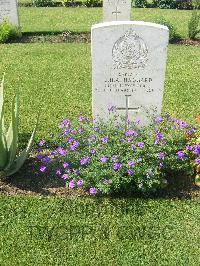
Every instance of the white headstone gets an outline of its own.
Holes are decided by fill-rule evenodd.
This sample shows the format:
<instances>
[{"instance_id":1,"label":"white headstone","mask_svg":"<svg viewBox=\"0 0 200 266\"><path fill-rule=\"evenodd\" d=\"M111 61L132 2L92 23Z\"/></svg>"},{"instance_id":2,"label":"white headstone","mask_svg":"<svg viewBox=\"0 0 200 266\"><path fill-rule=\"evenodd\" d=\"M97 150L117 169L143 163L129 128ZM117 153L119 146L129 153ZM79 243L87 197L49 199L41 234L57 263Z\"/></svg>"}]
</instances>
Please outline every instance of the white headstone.
<instances>
[{"instance_id":1,"label":"white headstone","mask_svg":"<svg viewBox=\"0 0 200 266\"><path fill-rule=\"evenodd\" d=\"M108 107L113 106L119 114L126 116L133 120L140 119L143 124L148 124L147 111L155 110L157 114L161 114L164 84L167 54L167 48L169 37L169 31L167 27L157 24L139 21L100 23L92 27L92 76L93 98L93 116L103 118L105 121L108 117Z\"/></svg>"},{"instance_id":2,"label":"white headstone","mask_svg":"<svg viewBox=\"0 0 200 266\"><path fill-rule=\"evenodd\" d=\"M130 20L131 8L131 0L104 0L103 2L103 6L104 22L113 21L128 21Z\"/></svg>"},{"instance_id":3,"label":"white headstone","mask_svg":"<svg viewBox=\"0 0 200 266\"><path fill-rule=\"evenodd\" d=\"M16 26L19 26L18 7L17 9L17 0L0 0L0 23L4 21L6 19L12 24Z\"/></svg>"}]
</instances>

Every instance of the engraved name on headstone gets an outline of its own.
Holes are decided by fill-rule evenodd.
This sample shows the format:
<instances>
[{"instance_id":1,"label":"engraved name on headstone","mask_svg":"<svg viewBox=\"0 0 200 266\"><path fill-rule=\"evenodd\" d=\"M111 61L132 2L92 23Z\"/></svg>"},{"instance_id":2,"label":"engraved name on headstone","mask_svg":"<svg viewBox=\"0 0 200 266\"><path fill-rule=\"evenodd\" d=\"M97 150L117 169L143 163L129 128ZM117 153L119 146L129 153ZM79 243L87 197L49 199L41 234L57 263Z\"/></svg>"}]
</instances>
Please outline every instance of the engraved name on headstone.
<instances>
[{"instance_id":1,"label":"engraved name on headstone","mask_svg":"<svg viewBox=\"0 0 200 266\"><path fill-rule=\"evenodd\" d=\"M130 20L131 8L131 1L129 0L104 0L103 2L103 6L104 22L113 21L128 21Z\"/></svg>"},{"instance_id":2,"label":"engraved name on headstone","mask_svg":"<svg viewBox=\"0 0 200 266\"><path fill-rule=\"evenodd\" d=\"M4 21L6 19L12 24L16 26L19 26L19 19L18 14L17 1L15 0L0 0L0 23Z\"/></svg>"},{"instance_id":3,"label":"engraved name on headstone","mask_svg":"<svg viewBox=\"0 0 200 266\"><path fill-rule=\"evenodd\" d=\"M169 37L169 31L167 27L158 24L145 22L135 21L124 22L110 22L97 24L92 27L92 76L93 98L93 114L96 118L98 116L106 120L109 113L108 107L113 106L118 114L131 118L133 120L138 119L142 120L142 124L148 124L148 119L147 112L155 111L157 114L161 114L164 87L164 83L167 54L167 48Z\"/></svg>"}]
</instances>

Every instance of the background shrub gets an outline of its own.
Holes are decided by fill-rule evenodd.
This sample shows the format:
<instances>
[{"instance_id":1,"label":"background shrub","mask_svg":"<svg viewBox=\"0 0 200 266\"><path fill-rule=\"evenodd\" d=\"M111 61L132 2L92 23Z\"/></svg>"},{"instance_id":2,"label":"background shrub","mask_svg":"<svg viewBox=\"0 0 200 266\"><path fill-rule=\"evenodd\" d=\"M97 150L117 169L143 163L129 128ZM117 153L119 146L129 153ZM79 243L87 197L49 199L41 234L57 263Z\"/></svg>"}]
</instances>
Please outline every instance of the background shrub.
<instances>
[{"instance_id":1,"label":"background shrub","mask_svg":"<svg viewBox=\"0 0 200 266\"><path fill-rule=\"evenodd\" d=\"M153 0L153 3L155 7L162 8L167 8L172 9L177 7L177 3L176 0Z\"/></svg>"},{"instance_id":2,"label":"background shrub","mask_svg":"<svg viewBox=\"0 0 200 266\"><path fill-rule=\"evenodd\" d=\"M193 10L191 18L188 23L188 35L190 39L195 39L196 35L200 32L199 24L200 20L200 14L197 10Z\"/></svg>"},{"instance_id":3,"label":"background shrub","mask_svg":"<svg viewBox=\"0 0 200 266\"><path fill-rule=\"evenodd\" d=\"M168 21L163 17L159 18L159 19L155 21L157 23L168 27L169 29L169 40L172 41L179 38L179 36L176 31L176 29L172 23Z\"/></svg>"},{"instance_id":4,"label":"background shrub","mask_svg":"<svg viewBox=\"0 0 200 266\"><path fill-rule=\"evenodd\" d=\"M180 9L193 9L193 5L192 0L177 0L177 8Z\"/></svg>"},{"instance_id":5,"label":"background shrub","mask_svg":"<svg viewBox=\"0 0 200 266\"><path fill-rule=\"evenodd\" d=\"M86 0L85 2L85 6L90 7L98 7L102 6L102 1L100 0Z\"/></svg>"},{"instance_id":6,"label":"background shrub","mask_svg":"<svg viewBox=\"0 0 200 266\"><path fill-rule=\"evenodd\" d=\"M16 38L20 37L21 35L20 29L18 27L14 26L7 21L6 19L5 21L0 24L0 43L5 43L10 40Z\"/></svg>"},{"instance_id":7,"label":"background shrub","mask_svg":"<svg viewBox=\"0 0 200 266\"><path fill-rule=\"evenodd\" d=\"M135 0L134 2L134 6L139 8L143 8L148 6L148 4L147 0Z\"/></svg>"},{"instance_id":8,"label":"background shrub","mask_svg":"<svg viewBox=\"0 0 200 266\"><path fill-rule=\"evenodd\" d=\"M195 0L191 1L193 2L193 8L196 9L200 9L200 0Z\"/></svg>"},{"instance_id":9,"label":"background shrub","mask_svg":"<svg viewBox=\"0 0 200 266\"><path fill-rule=\"evenodd\" d=\"M33 0L33 5L37 7L44 7L53 6L54 4L53 0Z\"/></svg>"}]
</instances>

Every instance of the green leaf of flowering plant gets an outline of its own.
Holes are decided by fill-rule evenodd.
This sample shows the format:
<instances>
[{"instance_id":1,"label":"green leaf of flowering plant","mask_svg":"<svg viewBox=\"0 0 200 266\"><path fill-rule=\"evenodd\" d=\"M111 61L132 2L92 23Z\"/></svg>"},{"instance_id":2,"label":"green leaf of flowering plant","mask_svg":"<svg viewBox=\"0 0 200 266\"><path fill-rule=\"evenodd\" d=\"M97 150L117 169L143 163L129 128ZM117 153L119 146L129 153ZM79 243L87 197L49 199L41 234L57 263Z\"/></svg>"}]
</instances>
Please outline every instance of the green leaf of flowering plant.
<instances>
[{"instance_id":1,"label":"green leaf of flowering plant","mask_svg":"<svg viewBox=\"0 0 200 266\"><path fill-rule=\"evenodd\" d=\"M3 77L0 88L0 169L3 169L7 163L7 149L5 133L4 122L4 75Z\"/></svg>"},{"instance_id":2,"label":"green leaf of flowering plant","mask_svg":"<svg viewBox=\"0 0 200 266\"><path fill-rule=\"evenodd\" d=\"M19 115L19 90L13 99L12 106L12 114L10 126L7 133L6 137L8 153L8 165L7 165L5 170L9 169L13 163L16 157L17 150L18 146L18 133Z\"/></svg>"},{"instance_id":3,"label":"green leaf of flowering plant","mask_svg":"<svg viewBox=\"0 0 200 266\"><path fill-rule=\"evenodd\" d=\"M30 138L27 146L26 149L23 150L19 156L15 161L10 167L10 168L6 170L6 176L9 176L15 173L21 168L25 161L26 160L31 148L33 141L35 137L36 132L38 125L39 118L39 114L38 113L36 124L33 130L32 134Z\"/></svg>"}]
</instances>

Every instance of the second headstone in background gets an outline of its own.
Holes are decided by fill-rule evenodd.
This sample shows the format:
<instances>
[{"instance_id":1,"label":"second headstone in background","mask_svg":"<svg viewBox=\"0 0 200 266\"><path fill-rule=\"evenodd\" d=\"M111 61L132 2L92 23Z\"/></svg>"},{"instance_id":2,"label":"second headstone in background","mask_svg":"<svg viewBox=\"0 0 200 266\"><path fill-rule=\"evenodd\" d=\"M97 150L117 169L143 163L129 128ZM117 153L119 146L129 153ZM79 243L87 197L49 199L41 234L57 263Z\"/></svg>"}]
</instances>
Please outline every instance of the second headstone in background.
<instances>
[{"instance_id":1,"label":"second headstone in background","mask_svg":"<svg viewBox=\"0 0 200 266\"><path fill-rule=\"evenodd\" d=\"M19 18L17 4L17 0L0 0L0 23L1 23L6 20L12 24L13 25L19 27Z\"/></svg>"},{"instance_id":2,"label":"second headstone in background","mask_svg":"<svg viewBox=\"0 0 200 266\"><path fill-rule=\"evenodd\" d=\"M103 3L103 14L104 22L113 21L128 21L130 20L131 8L131 1L129 0L104 0Z\"/></svg>"}]
</instances>

